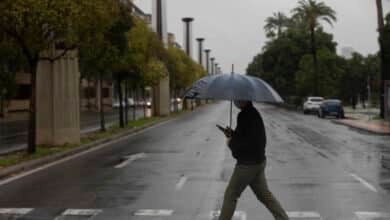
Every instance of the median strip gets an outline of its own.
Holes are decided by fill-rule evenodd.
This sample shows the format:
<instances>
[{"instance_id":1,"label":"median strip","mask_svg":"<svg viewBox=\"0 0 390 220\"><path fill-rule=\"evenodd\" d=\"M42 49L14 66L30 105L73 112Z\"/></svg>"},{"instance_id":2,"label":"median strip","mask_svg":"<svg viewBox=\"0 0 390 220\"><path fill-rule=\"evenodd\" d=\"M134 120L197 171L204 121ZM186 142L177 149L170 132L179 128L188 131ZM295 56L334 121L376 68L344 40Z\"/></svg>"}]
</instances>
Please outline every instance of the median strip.
<instances>
[{"instance_id":1,"label":"median strip","mask_svg":"<svg viewBox=\"0 0 390 220\"><path fill-rule=\"evenodd\" d=\"M83 138L80 145L67 145L54 147L44 146L37 147L37 153L29 155L24 152L20 152L0 157L0 180L13 175L13 177L0 181L0 185L3 185L25 176L54 165L58 163L63 162L72 158L77 157L89 152L94 151L111 144L120 141L147 129L157 125L161 125L187 112L188 111L182 111L184 112L175 113L168 117L142 119L140 120L130 122L128 126L122 129L117 126L112 127L106 132L95 133L87 137Z\"/></svg>"}]
</instances>

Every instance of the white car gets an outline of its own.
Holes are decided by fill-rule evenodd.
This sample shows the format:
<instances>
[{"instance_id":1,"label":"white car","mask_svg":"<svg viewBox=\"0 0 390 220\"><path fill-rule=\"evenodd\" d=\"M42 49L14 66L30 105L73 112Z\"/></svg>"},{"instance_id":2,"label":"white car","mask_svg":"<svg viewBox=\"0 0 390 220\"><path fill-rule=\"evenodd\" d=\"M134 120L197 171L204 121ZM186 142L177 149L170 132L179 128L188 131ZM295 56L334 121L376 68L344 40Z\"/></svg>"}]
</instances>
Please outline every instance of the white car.
<instances>
[{"instance_id":1,"label":"white car","mask_svg":"<svg viewBox=\"0 0 390 220\"><path fill-rule=\"evenodd\" d=\"M303 113L306 114L313 112L315 112L317 113L320 107L320 106L324 100L324 98L322 97L308 97L306 101L304 102L303 107Z\"/></svg>"},{"instance_id":2,"label":"white car","mask_svg":"<svg viewBox=\"0 0 390 220\"><path fill-rule=\"evenodd\" d=\"M128 98L128 106L130 107L134 107L135 105L134 99L132 98ZM120 105L119 101L114 101L112 106L115 108L119 108L120 106ZM126 104L126 103L123 101L122 104L124 108Z\"/></svg>"}]
</instances>

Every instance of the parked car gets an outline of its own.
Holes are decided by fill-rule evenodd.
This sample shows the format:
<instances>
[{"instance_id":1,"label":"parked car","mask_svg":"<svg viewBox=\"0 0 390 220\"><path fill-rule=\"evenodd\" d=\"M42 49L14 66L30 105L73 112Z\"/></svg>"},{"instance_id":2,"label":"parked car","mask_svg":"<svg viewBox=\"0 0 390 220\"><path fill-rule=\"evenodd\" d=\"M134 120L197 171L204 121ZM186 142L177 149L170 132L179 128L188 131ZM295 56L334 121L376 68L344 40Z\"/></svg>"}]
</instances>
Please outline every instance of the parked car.
<instances>
[{"instance_id":1,"label":"parked car","mask_svg":"<svg viewBox=\"0 0 390 220\"><path fill-rule=\"evenodd\" d=\"M128 98L128 106L133 107L135 106L135 103L133 98ZM117 99L116 101L114 101L112 106L114 107L112 108L118 108L120 107L120 103ZM123 107L124 106L126 105L124 101L122 103Z\"/></svg>"},{"instance_id":2,"label":"parked car","mask_svg":"<svg viewBox=\"0 0 390 220\"><path fill-rule=\"evenodd\" d=\"M304 114L313 113L317 113L321 104L324 100L324 98L320 97L308 97L304 103L303 106L303 112Z\"/></svg>"},{"instance_id":3,"label":"parked car","mask_svg":"<svg viewBox=\"0 0 390 220\"><path fill-rule=\"evenodd\" d=\"M344 118L344 110L341 101L336 99L332 99L330 100L324 100L320 106L319 110L318 111L318 117L323 118L324 118L327 116L334 116L338 118Z\"/></svg>"}]
</instances>

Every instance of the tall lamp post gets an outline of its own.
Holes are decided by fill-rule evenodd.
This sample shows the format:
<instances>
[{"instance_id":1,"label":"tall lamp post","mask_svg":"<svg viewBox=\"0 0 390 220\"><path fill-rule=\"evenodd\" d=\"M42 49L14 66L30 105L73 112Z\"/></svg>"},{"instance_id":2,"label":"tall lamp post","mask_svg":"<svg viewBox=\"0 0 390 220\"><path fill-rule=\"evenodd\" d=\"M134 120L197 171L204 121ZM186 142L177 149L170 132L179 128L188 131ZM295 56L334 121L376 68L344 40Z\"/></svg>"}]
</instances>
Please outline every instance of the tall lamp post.
<instances>
[{"instance_id":1,"label":"tall lamp post","mask_svg":"<svg viewBox=\"0 0 390 220\"><path fill-rule=\"evenodd\" d=\"M387 69L386 70L385 59L385 51L383 39L384 23L383 9L382 0L376 0L377 12L378 18L378 22L379 42L380 49L381 67L381 75L380 96L380 116L381 118L385 118L386 109L387 105L385 103L386 96L385 93L386 93L385 88L385 82L386 78L385 76Z\"/></svg>"},{"instance_id":2,"label":"tall lamp post","mask_svg":"<svg viewBox=\"0 0 390 220\"><path fill-rule=\"evenodd\" d=\"M206 69L208 74L211 75L210 70L210 54L211 50L210 49L206 49L205 51L206 55Z\"/></svg>"},{"instance_id":3,"label":"tall lamp post","mask_svg":"<svg viewBox=\"0 0 390 220\"><path fill-rule=\"evenodd\" d=\"M215 73L214 71L215 67L215 63L214 65L215 59L213 56L210 60L211 60L211 75L214 75Z\"/></svg>"},{"instance_id":4,"label":"tall lamp post","mask_svg":"<svg viewBox=\"0 0 390 220\"><path fill-rule=\"evenodd\" d=\"M198 58L199 64L203 66L203 43L205 39L203 38L199 38L195 39L198 41L198 47L199 51Z\"/></svg>"},{"instance_id":5,"label":"tall lamp post","mask_svg":"<svg viewBox=\"0 0 390 220\"><path fill-rule=\"evenodd\" d=\"M184 42L185 52L186 52L188 56L192 57L192 23L194 20L195 19L188 17L186 17L181 20L183 21L185 26L184 27L184 32L185 30L184 37Z\"/></svg>"}]
</instances>

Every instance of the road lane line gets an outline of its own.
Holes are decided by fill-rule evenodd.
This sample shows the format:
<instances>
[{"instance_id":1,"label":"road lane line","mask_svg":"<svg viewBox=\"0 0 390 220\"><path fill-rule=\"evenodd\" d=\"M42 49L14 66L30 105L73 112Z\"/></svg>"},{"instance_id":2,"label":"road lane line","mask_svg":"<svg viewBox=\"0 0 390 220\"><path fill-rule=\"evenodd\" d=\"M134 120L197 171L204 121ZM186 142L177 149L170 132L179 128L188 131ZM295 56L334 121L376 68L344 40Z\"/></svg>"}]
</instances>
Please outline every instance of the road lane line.
<instances>
[{"instance_id":1,"label":"road lane line","mask_svg":"<svg viewBox=\"0 0 390 220\"><path fill-rule=\"evenodd\" d=\"M350 174L350 175L357 180L366 187L372 191L378 193L378 191L374 186L364 179L353 173Z\"/></svg>"},{"instance_id":2,"label":"road lane line","mask_svg":"<svg viewBox=\"0 0 390 220\"><path fill-rule=\"evenodd\" d=\"M128 139L156 128L164 125L168 123L173 122L181 118L179 117L162 122L147 128L128 135L119 138L106 143L102 144L98 147L92 148L89 150L84 151L78 154L68 157L59 160L45 165L29 171L19 174L4 180L0 181L0 186L5 185L12 182L22 178L33 174L57 165L71 160L77 158L81 157L88 154L102 149L106 147L120 142Z\"/></svg>"},{"instance_id":3,"label":"road lane line","mask_svg":"<svg viewBox=\"0 0 390 220\"><path fill-rule=\"evenodd\" d=\"M145 158L146 156L146 154L144 153L140 153L132 155L131 155L124 158L128 158L127 159L114 167L117 169L123 168L125 167L136 160Z\"/></svg>"},{"instance_id":4,"label":"road lane line","mask_svg":"<svg viewBox=\"0 0 390 220\"><path fill-rule=\"evenodd\" d=\"M34 209L31 208L1 208L0 211L0 215L25 215L29 213Z\"/></svg>"},{"instance_id":5,"label":"road lane line","mask_svg":"<svg viewBox=\"0 0 390 220\"><path fill-rule=\"evenodd\" d=\"M173 214L173 210L159 209L161 210L147 209L140 209L134 213L134 216L155 216L171 216Z\"/></svg>"},{"instance_id":6,"label":"road lane line","mask_svg":"<svg viewBox=\"0 0 390 220\"><path fill-rule=\"evenodd\" d=\"M358 218L360 220L372 220L377 219L390 218L390 213L373 212L355 212L355 214Z\"/></svg>"},{"instance_id":7,"label":"road lane line","mask_svg":"<svg viewBox=\"0 0 390 220\"><path fill-rule=\"evenodd\" d=\"M188 178L189 177L183 176L182 176L179 181L176 185L176 190L181 190L186 182L187 182Z\"/></svg>"},{"instance_id":8,"label":"road lane line","mask_svg":"<svg viewBox=\"0 0 390 220\"><path fill-rule=\"evenodd\" d=\"M101 213L103 211L99 209L66 209L62 214L62 216L95 216Z\"/></svg>"},{"instance_id":9,"label":"road lane line","mask_svg":"<svg viewBox=\"0 0 390 220\"><path fill-rule=\"evenodd\" d=\"M322 218L320 214L316 212L310 211L293 211L291 212L287 212L288 217L291 218L312 218L310 219L315 218L315 219L318 218L320 220L322 220Z\"/></svg>"}]
</instances>

